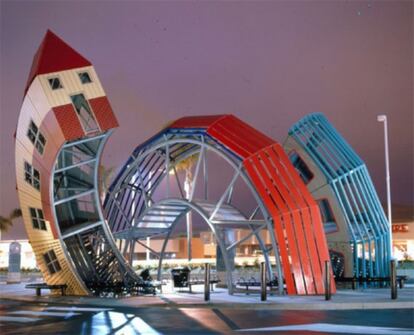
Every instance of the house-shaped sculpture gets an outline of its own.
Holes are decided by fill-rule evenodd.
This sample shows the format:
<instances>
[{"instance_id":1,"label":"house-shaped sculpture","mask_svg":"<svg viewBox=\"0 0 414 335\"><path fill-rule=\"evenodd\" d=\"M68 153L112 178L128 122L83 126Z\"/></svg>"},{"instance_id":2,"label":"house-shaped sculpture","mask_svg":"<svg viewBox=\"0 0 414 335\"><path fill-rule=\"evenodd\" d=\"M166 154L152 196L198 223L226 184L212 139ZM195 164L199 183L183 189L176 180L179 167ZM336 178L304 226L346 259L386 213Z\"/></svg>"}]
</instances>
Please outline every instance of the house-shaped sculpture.
<instances>
[{"instance_id":1,"label":"house-shaped sculpture","mask_svg":"<svg viewBox=\"0 0 414 335\"><path fill-rule=\"evenodd\" d=\"M291 127L289 135L284 144L284 148L299 174L319 206L323 220L325 233L327 237L333 267L336 277L384 277L388 275L389 271L390 248L389 241L389 225L368 172L366 165L345 140L321 113L316 113L305 117Z\"/></svg>"},{"instance_id":2,"label":"house-shaped sculpture","mask_svg":"<svg viewBox=\"0 0 414 335\"><path fill-rule=\"evenodd\" d=\"M112 131L118 124L95 70L91 63L49 30L34 58L27 84L16 131L16 169L18 194L26 230L40 269L47 284L66 284L68 294L82 295L99 292L132 282L136 279L134 272L126 265L116 247L102 213L99 196L98 181L98 170L100 155L106 140Z\"/></svg>"}]
</instances>

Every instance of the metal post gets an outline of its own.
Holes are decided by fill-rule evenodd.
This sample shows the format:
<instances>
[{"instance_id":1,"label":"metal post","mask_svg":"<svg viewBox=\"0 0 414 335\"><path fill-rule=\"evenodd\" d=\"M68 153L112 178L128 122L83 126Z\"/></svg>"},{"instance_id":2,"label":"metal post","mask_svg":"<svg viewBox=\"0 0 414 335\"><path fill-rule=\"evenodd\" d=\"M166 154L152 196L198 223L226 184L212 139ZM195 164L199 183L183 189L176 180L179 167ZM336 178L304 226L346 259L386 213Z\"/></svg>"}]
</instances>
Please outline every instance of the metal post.
<instances>
[{"instance_id":1,"label":"metal post","mask_svg":"<svg viewBox=\"0 0 414 335\"><path fill-rule=\"evenodd\" d=\"M261 301L266 301L267 297L266 282L266 269L265 262L261 262L260 267L261 288Z\"/></svg>"},{"instance_id":2,"label":"metal post","mask_svg":"<svg viewBox=\"0 0 414 335\"><path fill-rule=\"evenodd\" d=\"M392 219L391 200L390 177L389 156L388 139L388 135L387 116L385 115L378 115L377 117L377 121L379 122L383 122L384 124L384 139L385 153L386 175L387 198L387 207L389 226L390 231L389 234L390 255L391 259L393 259L392 233Z\"/></svg>"},{"instance_id":3,"label":"metal post","mask_svg":"<svg viewBox=\"0 0 414 335\"><path fill-rule=\"evenodd\" d=\"M396 266L396 260L392 259L390 262L391 271L389 272L391 273L390 277L391 295L391 299L395 300L396 298L397 300L397 285Z\"/></svg>"},{"instance_id":4,"label":"metal post","mask_svg":"<svg viewBox=\"0 0 414 335\"><path fill-rule=\"evenodd\" d=\"M326 259L325 264L325 300L330 300L331 298L331 285L330 266L330 261Z\"/></svg>"},{"instance_id":5,"label":"metal post","mask_svg":"<svg viewBox=\"0 0 414 335\"><path fill-rule=\"evenodd\" d=\"M205 273L204 290L204 300L206 301L210 301L210 265L209 263L205 263Z\"/></svg>"},{"instance_id":6,"label":"metal post","mask_svg":"<svg viewBox=\"0 0 414 335\"><path fill-rule=\"evenodd\" d=\"M146 240L146 247L147 245L146 252L146 258L147 266L151 265L149 264L150 260L150 237L147 237Z\"/></svg>"}]
</instances>

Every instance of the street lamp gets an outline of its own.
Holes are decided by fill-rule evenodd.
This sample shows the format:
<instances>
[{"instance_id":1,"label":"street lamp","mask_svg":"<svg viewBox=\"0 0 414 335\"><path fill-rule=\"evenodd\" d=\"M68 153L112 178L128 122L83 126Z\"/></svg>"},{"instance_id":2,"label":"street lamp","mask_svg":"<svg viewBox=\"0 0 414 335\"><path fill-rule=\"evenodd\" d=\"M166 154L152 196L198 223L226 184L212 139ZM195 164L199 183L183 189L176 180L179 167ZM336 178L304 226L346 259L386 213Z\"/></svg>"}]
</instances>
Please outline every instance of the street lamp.
<instances>
[{"instance_id":1,"label":"street lamp","mask_svg":"<svg viewBox=\"0 0 414 335\"><path fill-rule=\"evenodd\" d=\"M386 175L387 198L387 207L389 226L390 229L389 240L391 251L391 258L393 258L392 234L392 225L391 202L391 194L390 183L389 160L388 137L387 115L378 115L377 117L377 121L383 123L384 125L384 135L385 153Z\"/></svg>"}]
</instances>

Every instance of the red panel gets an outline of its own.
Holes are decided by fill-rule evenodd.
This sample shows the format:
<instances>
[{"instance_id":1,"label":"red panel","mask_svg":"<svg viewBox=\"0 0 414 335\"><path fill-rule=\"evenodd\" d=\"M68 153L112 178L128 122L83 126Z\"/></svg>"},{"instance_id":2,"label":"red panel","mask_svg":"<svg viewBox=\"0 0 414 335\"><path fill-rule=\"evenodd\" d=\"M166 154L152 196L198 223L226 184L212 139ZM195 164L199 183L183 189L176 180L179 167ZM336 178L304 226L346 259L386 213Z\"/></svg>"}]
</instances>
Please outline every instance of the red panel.
<instances>
[{"instance_id":1,"label":"red panel","mask_svg":"<svg viewBox=\"0 0 414 335\"><path fill-rule=\"evenodd\" d=\"M268 151L269 157L278 170L288 189L297 204L304 222L312 222L320 219L312 216L311 209L305 201L302 194L298 191L299 187L295 182L301 183L302 179L296 179L297 173L293 174L286 169L291 166L290 162L284 161L284 163L287 163L287 167L280 162L280 158L275 152L276 145L274 145L272 149ZM323 267L321 268L319 261L318 248L314 236L314 231L311 225L305 224L304 227L307 245L309 251L310 261L312 268L314 280L317 292L323 292ZM278 144L276 149L280 150L281 148ZM283 150L281 154L285 154Z\"/></svg>"},{"instance_id":2,"label":"red panel","mask_svg":"<svg viewBox=\"0 0 414 335\"><path fill-rule=\"evenodd\" d=\"M276 143L255 153L244 161L244 165L253 183L273 218L275 232L279 245L281 259L288 292L290 294L324 294L323 276L324 261L329 259L329 254L320 214L316 211L318 207L309 192L292 165L280 145ZM334 279L332 287L335 293Z\"/></svg>"},{"instance_id":3,"label":"red panel","mask_svg":"<svg viewBox=\"0 0 414 335\"><path fill-rule=\"evenodd\" d=\"M207 130L207 133L232 150L242 157L245 158L255 153L261 149L275 142L275 141L265 135L249 125L232 115L227 115L211 125Z\"/></svg>"},{"instance_id":4,"label":"red panel","mask_svg":"<svg viewBox=\"0 0 414 335\"><path fill-rule=\"evenodd\" d=\"M297 206L295 197L292 197L285 185L286 180L281 178L279 169L272 166L271 160L268 156L272 148L268 148L268 150L263 150L258 154L262 162L265 166L271 178L273 185L281 196L280 199L282 202L281 206L287 207L287 209L291 215L289 222L292 224L291 229L293 239L289 241L293 248L298 247L298 261L300 265L299 275L302 275L302 270L305 288L305 292L297 292L301 294L315 294L314 280L311 267L311 261L308 254L307 245L302 225L301 208Z\"/></svg>"},{"instance_id":5,"label":"red panel","mask_svg":"<svg viewBox=\"0 0 414 335\"><path fill-rule=\"evenodd\" d=\"M321 268L321 272L323 273L324 265L325 261L330 260L329 252L325 233L323 227L322 221L318 205L317 204L293 166L290 161L282 147L276 146L274 150L282 164L288 169L290 173L298 191L302 196L309 208L313 222L312 229L313 235L317 248L319 255L319 264ZM333 273L331 268L331 289L332 293L336 292L335 282L333 278Z\"/></svg>"},{"instance_id":6,"label":"red panel","mask_svg":"<svg viewBox=\"0 0 414 335\"><path fill-rule=\"evenodd\" d=\"M249 159L244 160L244 166L258 192L261 196L263 201L272 217L274 221L274 227L278 242L281 261L284 273L285 280L288 294L296 294L296 290L295 285L293 278L291 266L291 262L289 260L288 248L286 242L284 234L284 229L282 225L281 216L280 210L275 205L270 195L267 191L264 184L262 182L260 177L255 168L254 163Z\"/></svg>"},{"instance_id":7,"label":"red panel","mask_svg":"<svg viewBox=\"0 0 414 335\"><path fill-rule=\"evenodd\" d=\"M273 206L277 207L282 214L281 216L284 227L284 234L277 238L279 242L281 239L286 238L287 244L287 250L290 260L296 288L296 292L293 294L306 294L305 284L303 280L303 276L299 251L296 242L296 238L294 228L294 221L291 217L291 213L279 193L280 191L269 176L262 165L262 162L258 159L259 155L253 155L251 158L259 174L262 179L267 191L270 195L274 202ZM287 292L292 294L294 292Z\"/></svg>"},{"instance_id":8,"label":"red panel","mask_svg":"<svg viewBox=\"0 0 414 335\"><path fill-rule=\"evenodd\" d=\"M207 128L217 121L221 119L227 115L210 115L208 116L200 116L184 117L177 120L172 123L169 127L170 128Z\"/></svg>"},{"instance_id":9,"label":"red panel","mask_svg":"<svg viewBox=\"0 0 414 335\"><path fill-rule=\"evenodd\" d=\"M83 130L75 110L71 104L61 106L55 107L53 109L56 118L63 133L66 140L72 140L80 138L86 135Z\"/></svg>"},{"instance_id":10,"label":"red panel","mask_svg":"<svg viewBox=\"0 0 414 335\"><path fill-rule=\"evenodd\" d=\"M88 100L90 104L101 131L105 131L119 126L118 122L114 114L109 101L106 96L95 98Z\"/></svg>"},{"instance_id":11,"label":"red panel","mask_svg":"<svg viewBox=\"0 0 414 335\"><path fill-rule=\"evenodd\" d=\"M25 93L35 77L38 75L66 70L88 66L92 65L89 61L72 48L52 32L48 30L39 48L34 57L27 84L25 89Z\"/></svg>"}]
</instances>

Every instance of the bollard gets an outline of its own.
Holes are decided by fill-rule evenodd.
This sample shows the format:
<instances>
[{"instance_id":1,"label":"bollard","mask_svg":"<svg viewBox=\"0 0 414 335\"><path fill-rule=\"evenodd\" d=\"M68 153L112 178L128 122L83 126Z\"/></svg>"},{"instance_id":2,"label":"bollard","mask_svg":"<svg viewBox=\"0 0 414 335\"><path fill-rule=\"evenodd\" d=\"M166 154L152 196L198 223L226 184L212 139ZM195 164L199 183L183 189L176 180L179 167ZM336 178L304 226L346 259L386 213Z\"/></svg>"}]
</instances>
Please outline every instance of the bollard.
<instances>
[{"instance_id":1,"label":"bollard","mask_svg":"<svg viewBox=\"0 0 414 335\"><path fill-rule=\"evenodd\" d=\"M325 262L325 300L330 300L331 298L331 285L330 266L330 261L328 260L326 261Z\"/></svg>"},{"instance_id":2,"label":"bollard","mask_svg":"<svg viewBox=\"0 0 414 335\"><path fill-rule=\"evenodd\" d=\"M266 282L266 271L265 262L261 262L260 266L260 270L261 292L261 301L266 301L267 297Z\"/></svg>"},{"instance_id":3,"label":"bollard","mask_svg":"<svg viewBox=\"0 0 414 335\"><path fill-rule=\"evenodd\" d=\"M210 265L209 263L205 263L205 273L204 290L204 300L206 301L210 301Z\"/></svg>"},{"instance_id":4,"label":"bollard","mask_svg":"<svg viewBox=\"0 0 414 335\"><path fill-rule=\"evenodd\" d=\"M395 260L391 260L390 263L390 277L391 295L391 299L395 300L396 298L397 300L397 287L396 268L396 262Z\"/></svg>"}]
</instances>

